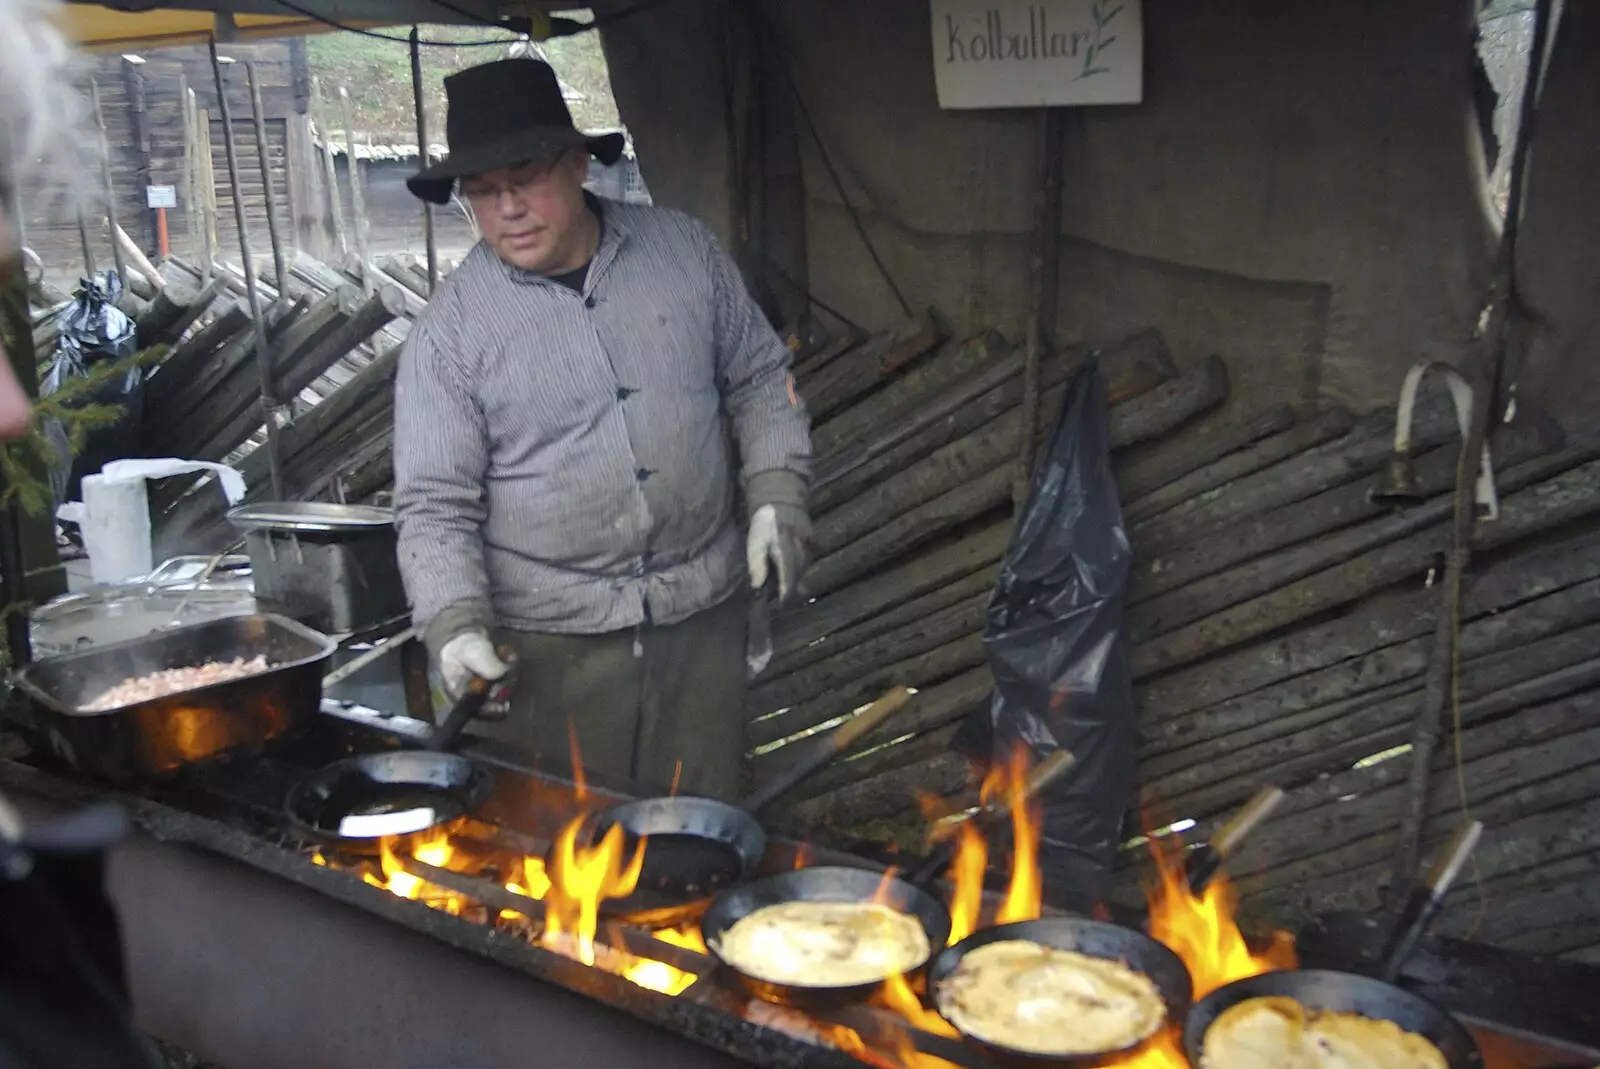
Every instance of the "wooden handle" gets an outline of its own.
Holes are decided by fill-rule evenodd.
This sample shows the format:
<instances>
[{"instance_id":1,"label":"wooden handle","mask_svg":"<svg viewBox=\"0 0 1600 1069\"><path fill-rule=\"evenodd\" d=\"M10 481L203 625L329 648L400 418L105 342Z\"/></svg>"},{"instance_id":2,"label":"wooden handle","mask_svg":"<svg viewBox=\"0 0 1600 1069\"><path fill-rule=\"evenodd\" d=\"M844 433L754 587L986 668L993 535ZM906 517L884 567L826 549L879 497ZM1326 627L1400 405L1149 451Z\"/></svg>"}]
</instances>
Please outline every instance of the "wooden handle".
<instances>
[{"instance_id":1,"label":"wooden handle","mask_svg":"<svg viewBox=\"0 0 1600 1069\"><path fill-rule=\"evenodd\" d=\"M1212 835L1209 845L1219 858L1227 858L1247 836L1271 815L1284 798L1284 792L1278 787L1269 785L1261 789L1222 826Z\"/></svg>"},{"instance_id":2,"label":"wooden handle","mask_svg":"<svg viewBox=\"0 0 1600 1069\"><path fill-rule=\"evenodd\" d=\"M882 724L908 704L912 696L910 690L904 686L896 686L866 708L836 729L831 737L833 753L840 753L852 746L868 733Z\"/></svg>"},{"instance_id":3,"label":"wooden handle","mask_svg":"<svg viewBox=\"0 0 1600 1069\"><path fill-rule=\"evenodd\" d=\"M1434 900L1442 899L1446 894L1475 849L1483 833L1484 825L1475 820L1467 823L1458 830L1438 858L1425 879L1425 884Z\"/></svg>"},{"instance_id":4,"label":"wooden handle","mask_svg":"<svg viewBox=\"0 0 1600 1069\"><path fill-rule=\"evenodd\" d=\"M1075 764L1076 759L1071 751L1058 748L1031 770L1024 784L1023 793L1024 798L1031 799L1035 797L1046 787L1057 779Z\"/></svg>"}]
</instances>

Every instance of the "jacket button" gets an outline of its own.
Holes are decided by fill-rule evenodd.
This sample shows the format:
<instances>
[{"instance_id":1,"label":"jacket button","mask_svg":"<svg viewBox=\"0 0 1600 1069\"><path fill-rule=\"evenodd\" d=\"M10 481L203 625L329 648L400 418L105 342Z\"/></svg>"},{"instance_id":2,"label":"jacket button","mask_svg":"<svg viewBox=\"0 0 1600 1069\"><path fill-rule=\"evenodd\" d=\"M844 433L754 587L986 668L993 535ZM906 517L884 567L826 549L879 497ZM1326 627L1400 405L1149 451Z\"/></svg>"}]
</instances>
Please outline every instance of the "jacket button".
<instances>
[{"instance_id":1,"label":"jacket button","mask_svg":"<svg viewBox=\"0 0 1600 1069\"><path fill-rule=\"evenodd\" d=\"M586 308L591 309L595 308L597 304L597 300L594 296L590 296L585 299L585 304Z\"/></svg>"}]
</instances>

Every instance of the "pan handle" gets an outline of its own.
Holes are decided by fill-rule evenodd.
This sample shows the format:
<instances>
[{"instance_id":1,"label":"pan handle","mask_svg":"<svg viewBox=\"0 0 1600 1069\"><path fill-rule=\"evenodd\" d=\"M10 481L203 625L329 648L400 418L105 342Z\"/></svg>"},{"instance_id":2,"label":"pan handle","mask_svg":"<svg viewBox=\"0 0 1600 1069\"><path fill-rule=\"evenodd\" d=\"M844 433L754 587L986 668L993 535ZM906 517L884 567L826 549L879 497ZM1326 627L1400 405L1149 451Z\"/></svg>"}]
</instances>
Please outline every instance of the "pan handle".
<instances>
[{"instance_id":1,"label":"pan handle","mask_svg":"<svg viewBox=\"0 0 1600 1069\"><path fill-rule=\"evenodd\" d=\"M924 862L909 878L909 882L919 887L924 887L948 867L954 855L954 840L947 834L953 827L976 818L986 825L996 824L1010 815L1011 807L1002 800L993 802L976 810L968 810L944 816L934 826L939 842ZM1031 800L1070 769L1076 762L1075 756L1069 749L1061 748L1054 751L1030 770L1022 789L1023 801Z\"/></svg>"},{"instance_id":2,"label":"pan handle","mask_svg":"<svg viewBox=\"0 0 1600 1069\"><path fill-rule=\"evenodd\" d=\"M743 801L740 807L753 814L757 812L852 746L872 730L881 725L907 705L912 697L911 691L903 686L896 686L812 747L799 759Z\"/></svg>"},{"instance_id":3,"label":"pan handle","mask_svg":"<svg viewBox=\"0 0 1600 1069\"><path fill-rule=\"evenodd\" d=\"M1276 786L1269 785L1262 788L1209 838L1206 844L1192 855L1186 865L1186 874L1191 893L1198 895L1206 888L1241 842L1266 820L1284 799L1284 792Z\"/></svg>"},{"instance_id":4,"label":"pan handle","mask_svg":"<svg viewBox=\"0 0 1600 1069\"><path fill-rule=\"evenodd\" d=\"M470 721L491 701L505 701L509 696L515 671L514 651L507 647L498 647L497 652L503 662L511 666L511 671L499 680L491 681L475 676L471 678L462 694L455 702L445 717L438 725L430 737L428 745L431 750L446 752L452 749Z\"/></svg>"},{"instance_id":5,"label":"pan handle","mask_svg":"<svg viewBox=\"0 0 1600 1069\"><path fill-rule=\"evenodd\" d=\"M1396 983L1404 963L1439 910L1447 893L1479 842L1484 828L1483 823L1473 820L1459 828L1438 858L1423 882L1413 890L1397 922L1380 962L1380 977L1390 983Z\"/></svg>"}]
</instances>

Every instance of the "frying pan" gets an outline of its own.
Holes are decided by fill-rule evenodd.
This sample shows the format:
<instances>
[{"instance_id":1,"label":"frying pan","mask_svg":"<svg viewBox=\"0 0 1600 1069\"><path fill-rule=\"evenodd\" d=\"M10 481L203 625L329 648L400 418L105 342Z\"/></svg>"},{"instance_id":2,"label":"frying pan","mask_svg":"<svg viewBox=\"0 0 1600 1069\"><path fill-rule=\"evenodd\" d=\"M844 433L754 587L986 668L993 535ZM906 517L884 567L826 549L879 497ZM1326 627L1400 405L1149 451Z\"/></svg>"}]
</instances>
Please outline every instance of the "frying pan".
<instances>
[{"instance_id":1,"label":"frying pan","mask_svg":"<svg viewBox=\"0 0 1600 1069\"><path fill-rule=\"evenodd\" d=\"M1005 940L1021 940L1119 962L1147 977L1155 985L1166 1008L1166 1022L1180 1021L1189 1010L1192 996L1191 978L1182 960L1169 948L1137 930L1108 922L1073 916L1053 916L983 928L935 956L927 971L928 991L937 1008L937 986L950 976L968 954L986 945ZM1045 1055L997 1045L963 1032L963 1040L997 1060L1032 1066L1061 1065L1139 1049L1147 1040L1120 1048L1071 1056Z\"/></svg>"},{"instance_id":2,"label":"frying pan","mask_svg":"<svg viewBox=\"0 0 1600 1069\"><path fill-rule=\"evenodd\" d=\"M623 827L628 857L643 838L644 854L637 889L629 896L602 901L601 915L644 926L672 926L699 916L717 891L753 877L766 852L766 834L754 814L904 708L912 692L899 685L817 743L790 767L737 805L702 797L680 796L639 799L603 809L592 818L584 832L587 842L595 843L613 826Z\"/></svg>"},{"instance_id":3,"label":"frying pan","mask_svg":"<svg viewBox=\"0 0 1600 1069\"><path fill-rule=\"evenodd\" d=\"M290 823L303 837L353 854L376 854L386 838L408 842L419 836L452 832L489 798L493 785L489 772L475 762L448 752L472 718L490 701L503 701L511 686L509 678L494 683L475 677L428 740L428 750L408 750L355 756L337 761L310 774L292 787L283 804Z\"/></svg>"},{"instance_id":4,"label":"frying pan","mask_svg":"<svg viewBox=\"0 0 1600 1069\"><path fill-rule=\"evenodd\" d=\"M1482 834L1482 825L1473 820L1458 831L1425 881L1414 891L1399 918L1385 952L1379 978L1328 970L1287 970L1262 974L1225 985L1200 1000L1190 1012L1184 1026L1184 1047L1191 1065L1200 1066L1206 1032L1221 1013L1249 999L1272 996L1290 997L1309 1009L1351 1013L1392 1021L1404 1030L1422 1035L1438 1047L1452 1069L1482 1069L1482 1058L1469 1032L1447 1010L1394 984L1402 964L1439 908L1449 888Z\"/></svg>"},{"instance_id":5,"label":"frying pan","mask_svg":"<svg viewBox=\"0 0 1600 1069\"><path fill-rule=\"evenodd\" d=\"M702 936L709 950L742 987L766 1001L801 1008L820 1009L864 1000L882 988L884 980L852 985L808 986L779 983L760 978L723 959L718 949L725 932L742 918L764 907L797 901L818 902L877 902L915 919L921 926L931 948L941 947L949 937L951 921L944 905L931 895L908 882L873 870L840 866L818 866L784 872L732 888L717 896L701 920Z\"/></svg>"},{"instance_id":6,"label":"frying pan","mask_svg":"<svg viewBox=\"0 0 1600 1069\"><path fill-rule=\"evenodd\" d=\"M832 866L803 867L723 892L711 904L701 922L702 937L716 955L714 938L746 915L766 906L793 901L847 902L876 901L912 915L921 922L933 949L943 946L950 934L950 919L945 906L926 889L945 868L953 851L953 842L947 839L914 876L905 880L871 870ZM781 1004L817 1008L840 1005L866 998L882 987L883 981L845 987L778 984L753 975L718 957L739 983L758 997ZM1067 770L1075 762L1069 750L1057 750L1031 770L1021 795L1028 799ZM1003 820L1010 810L1002 804L994 804L956 819Z\"/></svg>"},{"instance_id":7,"label":"frying pan","mask_svg":"<svg viewBox=\"0 0 1600 1069\"><path fill-rule=\"evenodd\" d=\"M954 971L966 954L986 944L1007 939L1017 939L1121 962L1147 976L1156 986L1166 1007L1165 1029L1183 1020L1192 1000L1192 983L1184 963L1174 952L1139 928L1064 915L982 929L937 956L929 967L928 991L934 997L937 985ZM1199 849L1185 858L1185 876L1192 893L1199 894L1242 841L1269 816L1283 798L1283 791L1271 786L1262 788ZM1066 1057L1007 1048L964 1033L963 1040L998 1061L1030 1066L1063 1065L1141 1049L1149 1039L1120 1050L1107 1050Z\"/></svg>"}]
</instances>

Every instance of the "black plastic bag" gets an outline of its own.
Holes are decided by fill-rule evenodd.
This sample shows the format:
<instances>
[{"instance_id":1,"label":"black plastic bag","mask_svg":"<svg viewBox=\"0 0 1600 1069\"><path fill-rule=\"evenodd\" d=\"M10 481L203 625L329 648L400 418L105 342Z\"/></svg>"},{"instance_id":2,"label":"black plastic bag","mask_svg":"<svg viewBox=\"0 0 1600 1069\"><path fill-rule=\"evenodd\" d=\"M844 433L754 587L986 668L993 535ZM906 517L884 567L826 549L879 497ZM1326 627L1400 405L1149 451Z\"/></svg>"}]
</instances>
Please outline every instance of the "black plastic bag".
<instances>
[{"instance_id":1,"label":"black plastic bag","mask_svg":"<svg viewBox=\"0 0 1600 1069\"><path fill-rule=\"evenodd\" d=\"M84 277L73 301L59 315L59 352L40 383L40 397L50 397L75 378L85 378L96 365L125 360L137 351L135 322L116 306L122 294L122 282L114 271L107 271L102 278ZM48 421L42 430L61 458L49 474L56 503L80 498L82 476L97 473L106 462L136 455L139 450L143 392L143 369L136 368L95 388L79 400L79 404L113 404L123 406L123 415L113 424L90 431L83 447L75 457L70 454L68 435L58 420Z\"/></svg>"},{"instance_id":2,"label":"black plastic bag","mask_svg":"<svg viewBox=\"0 0 1600 1069\"><path fill-rule=\"evenodd\" d=\"M1109 874L1133 783L1136 725L1124 630L1124 603L1131 565L1131 550L1109 461L1109 436L1104 383L1097 364L1091 360L1071 381L1044 453L1036 462L1029 491L986 614L984 643L997 688L988 708L972 715L957 737L956 748L985 762L1003 761L1018 743L1030 747L1036 759L1061 746L1075 754L1076 764L1046 791L1040 859L1046 899L1065 908L1087 909L1098 898Z\"/></svg>"}]
</instances>

